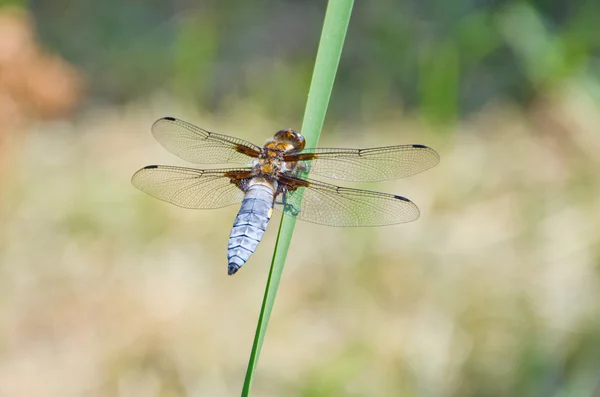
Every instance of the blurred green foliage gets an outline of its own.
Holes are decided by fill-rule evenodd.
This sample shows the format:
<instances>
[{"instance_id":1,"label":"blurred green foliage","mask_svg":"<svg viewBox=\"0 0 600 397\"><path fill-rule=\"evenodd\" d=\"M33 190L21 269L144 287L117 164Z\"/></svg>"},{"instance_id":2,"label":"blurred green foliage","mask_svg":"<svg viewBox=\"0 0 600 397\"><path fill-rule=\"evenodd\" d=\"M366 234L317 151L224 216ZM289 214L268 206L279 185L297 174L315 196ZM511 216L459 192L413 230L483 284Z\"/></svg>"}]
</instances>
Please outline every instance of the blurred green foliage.
<instances>
[{"instance_id":1,"label":"blurred green foliage","mask_svg":"<svg viewBox=\"0 0 600 397\"><path fill-rule=\"evenodd\" d=\"M440 0L382 1L356 4L334 94L336 98L330 116L336 119L401 106L419 110L427 120L445 122L454 120L478 109L492 101L509 98L525 104L540 90L560 84L567 79L582 78L590 88L599 86L600 35L596 29L600 14L600 2L593 0L569 1L484 1L462 0L448 2ZM304 104L325 5L323 1L267 1L250 3L240 0L194 2L190 1L168 2L153 0L125 3L115 0L101 2L60 0L49 2L38 0L30 3L46 45L59 52L83 69L91 82L91 98L97 101L119 103L142 97L156 90L166 90L203 108L217 111L236 99L249 99L273 114L298 118Z\"/></svg>"},{"instance_id":2,"label":"blurred green foliage","mask_svg":"<svg viewBox=\"0 0 600 397\"><path fill-rule=\"evenodd\" d=\"M20 0L0 0L0 7L5 6L22 6L25 2L26 1Z\"/></svg>"}]
</instances>

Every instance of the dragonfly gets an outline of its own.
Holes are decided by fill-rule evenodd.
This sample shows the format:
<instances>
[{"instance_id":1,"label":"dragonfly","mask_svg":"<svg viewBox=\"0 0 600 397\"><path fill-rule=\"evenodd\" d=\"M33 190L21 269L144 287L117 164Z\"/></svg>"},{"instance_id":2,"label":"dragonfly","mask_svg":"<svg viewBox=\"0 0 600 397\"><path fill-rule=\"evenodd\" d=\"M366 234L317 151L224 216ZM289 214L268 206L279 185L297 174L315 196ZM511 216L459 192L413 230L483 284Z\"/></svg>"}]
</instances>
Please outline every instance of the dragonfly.
<instances>
[{"instance_id":1,"label":"dragonfly","mask_svg":"<svg viewBox=\"0 0 600 397\"><path fill-rule=\"evenodd\" d=\"M262 147L238 138L211 132L173 117L164 117L154 123L151 130L157 141L170 152L189 162L200 164L237 164L235 168L201 169L164 165L149 165L135 172L131 183L138 189L156 198L184 208L197 209L214 209L242 203L234 222L228 244L228 274L233 275L247 262L256 249L266 230L274 209L297 219L322 225L341 227L362 227L390 225L414 221L420 216L419 208L407 198L397 195L339 186L307 178L308 174L333 179L355 182L374 182L406 177L430 169L439 163L439 155L434 149L420 144L415 144L359 149L333 148L305 148L306 142L302 134L291 129L281 129Z\"/></svg>"}]
</instances>

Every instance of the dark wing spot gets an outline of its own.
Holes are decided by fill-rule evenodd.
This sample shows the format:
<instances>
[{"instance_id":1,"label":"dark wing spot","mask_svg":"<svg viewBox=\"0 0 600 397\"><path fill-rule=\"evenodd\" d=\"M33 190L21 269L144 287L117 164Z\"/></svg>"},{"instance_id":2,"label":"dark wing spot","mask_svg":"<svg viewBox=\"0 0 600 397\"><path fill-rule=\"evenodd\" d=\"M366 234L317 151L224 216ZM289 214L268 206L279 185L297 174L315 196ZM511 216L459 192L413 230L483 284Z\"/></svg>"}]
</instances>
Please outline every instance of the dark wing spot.
<instances>
[{"instance_id":1,"label":"dark wing spot","mask_svg":"<svg viewBox=\"0 0 600 397\"><path fill-rule=\"evenodd\" d=\"M156 165L148 165L150 166L146 166L142 169L154 169L159 167Z\"/></svg>"},{"instance_id":2,"label":"dark wing spot","mask_svg":"<svg viewBox=\"0 0 600 397\"><path fill-rule=\"evenodd\" d=\"M176 119L172 117L166 116L168 117L163 117L163 119L171 121L175 121Z\"/></svg>"},{"instance_id":3,"label":"dark wing spot","mask_svg":"<svg viewBox=\"0 0 600 397\"><path fill-rule=\"evenodd\" d=\"M427 146L420 144L413 144L412 147L417 148L428 148Z\"/></svg>"},{"instance_id":4,"label":"dark wing spot","mask_svg":"<svg viewBox=\"0 0 600 397\"><path fill-rule=\"evenodd\" d=\"M410 200L406 198L401 196L395 195L394 197L397 199L407 202L411 202Z\"/></svg>"}]
</instances>

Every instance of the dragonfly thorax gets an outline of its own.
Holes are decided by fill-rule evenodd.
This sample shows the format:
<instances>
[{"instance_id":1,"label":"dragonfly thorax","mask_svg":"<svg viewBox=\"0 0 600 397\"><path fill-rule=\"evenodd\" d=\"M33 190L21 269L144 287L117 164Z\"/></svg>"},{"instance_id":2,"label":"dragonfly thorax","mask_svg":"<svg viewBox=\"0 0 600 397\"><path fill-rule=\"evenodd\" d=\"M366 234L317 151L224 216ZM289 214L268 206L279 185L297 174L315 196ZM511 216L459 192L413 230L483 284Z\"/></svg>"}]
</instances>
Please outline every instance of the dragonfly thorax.
<instances>
[{"instance_id":1,"label":"dragonfly thorax","mask_svg":"<svg viewBox=\"0 0 600 397\"><path fill-rule=\"evenodd\" d=\"M264 148L262 152L257 160L254 164L253 169L253 175L258 176L269 178L276 178L280 172L284 171L287 167L284 167L283 155L284 151L275 149Z\"/></svg>"}]
</instances>

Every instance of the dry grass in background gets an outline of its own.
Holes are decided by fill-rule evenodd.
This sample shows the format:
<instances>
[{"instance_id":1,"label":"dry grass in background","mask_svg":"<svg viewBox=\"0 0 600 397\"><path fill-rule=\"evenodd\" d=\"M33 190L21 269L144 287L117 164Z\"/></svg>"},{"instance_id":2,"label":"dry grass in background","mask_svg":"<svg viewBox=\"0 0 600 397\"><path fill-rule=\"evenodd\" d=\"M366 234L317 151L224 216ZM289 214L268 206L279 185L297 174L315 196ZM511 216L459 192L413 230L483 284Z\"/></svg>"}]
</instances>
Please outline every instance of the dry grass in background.
<instances>
[{"instance_id":1,"label":"dry grass in background","mask_svg":"<svg viewBox=\"0 0 600 397\"><path fill-rule=\"evenodd\" d=\"M418 176L394 182L361 186L408 196L418 204L423 215L415 224L367 229L338 229L298 223L259 368L254 392L262 396L383 396L552 395L557 390L587 397L597 387L600 364L600 299L598 269L600 254L600 201L598 112L592 100L573 88L539 101L526 116L509 107L491 107L442 138L411 118L396 118L364 126L340 126L324 133L322 146L373 146L419 142L436 148L443 159L438 167ZM235 396L241 388L279 217L275 217L256 254L235 278L226 276L226 242L237 208L208 211L184 210L150 198L131 187L128 179L137 168L151 163L184 164L153 141L148 127L159 116L174 115L219 132L233 134L260 143L281 126L261 118L243 106L226 119L192 116L190 111L167 112L160 102L153 110L135 108L98 110L72 123L43 123L30 127L21 146L11 147L12 159L0 193L0 394L4 396Z\"/></svg>"}]
</instances>

